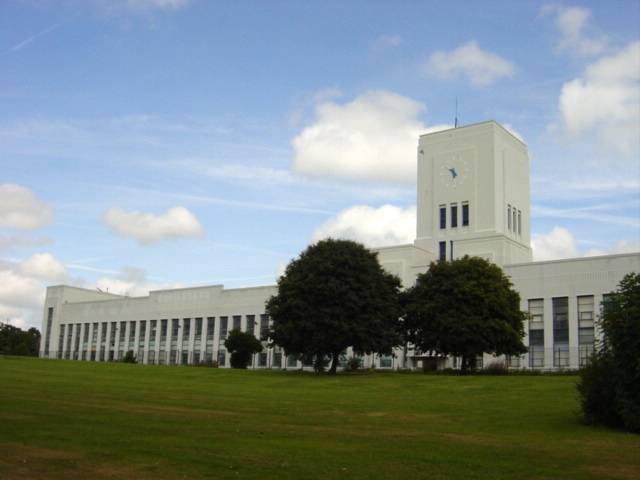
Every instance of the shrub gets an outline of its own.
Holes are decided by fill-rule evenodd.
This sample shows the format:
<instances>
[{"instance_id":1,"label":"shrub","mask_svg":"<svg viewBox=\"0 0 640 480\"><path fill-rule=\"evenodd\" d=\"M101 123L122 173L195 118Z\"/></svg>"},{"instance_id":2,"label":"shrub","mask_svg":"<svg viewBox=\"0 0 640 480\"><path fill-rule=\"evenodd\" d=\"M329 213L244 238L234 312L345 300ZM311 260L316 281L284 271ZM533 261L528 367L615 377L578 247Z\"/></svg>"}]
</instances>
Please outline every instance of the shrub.
<instances>
[{"instance_id":1,"label":"shrub","mask_svg":"<svg viewBox=\"0 0 640 480\"><path fill-rule=\"evenodd\" d=\"M128 350L130 351L127 351L122 360L123 363L133 363L133 364L137 363L137 361L133 351L132 350Z\"/></svg>"},{"instance_id":2,"label":"shrub","mask_svg":"<svg viewBox=\"0 0 640 480\"><path fill-rule=\"evenodd\" d=\"M503 361L493 361L486 367L482 371L483 374L492 375L507 375L509 372L508 368Z\"/></svg>"},{"instance_id":3,"label":"shrub","mask_svg":"<svg viewBox=\"0 0 640 480\"><path fill-rule=\"evenodd\" d=\"M250 361L253 354L261 352L263 349L261 342L252 334L247 332L243 332L238 329L233 329L229 334L225 342L226 349L231 353L230 362L232 368L246 369Z\"/></svg>"},{"instance_id":4,"label":"shrub","mask_svg":"<svg viewBox=\"0 0 640 480\"><path fill-rule=\"evenodd\" d=\"M640 432L640 274L633 273L625 276L618 286L618 290L610 295L602 304L599 323L605 337L597 354L593 356L591 364L580 372L581 381L578 386L581 397L581 403L585 420L590 423L602 423L612 426L620 426L632 432Z\"/></svg>"}]
</instances>

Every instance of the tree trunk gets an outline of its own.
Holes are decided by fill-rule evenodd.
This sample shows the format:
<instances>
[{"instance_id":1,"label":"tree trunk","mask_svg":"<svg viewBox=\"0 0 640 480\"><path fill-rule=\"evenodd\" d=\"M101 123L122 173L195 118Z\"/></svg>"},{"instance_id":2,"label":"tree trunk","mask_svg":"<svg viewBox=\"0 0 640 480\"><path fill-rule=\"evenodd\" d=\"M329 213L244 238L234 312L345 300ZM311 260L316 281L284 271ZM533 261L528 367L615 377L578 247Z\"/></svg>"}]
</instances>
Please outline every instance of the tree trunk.
<instances>
[{"instance_id":1,"label":"tree trunk","mask_svg":"<svg viewBox=\"0 0 640 480\"><path fill-rule=\"evenodd\" d=\"M461 361L461 369L460 374L463 375L467 375L468 371L468 365L469 361L468 357L463 355Z\"/></svg>"},{"instance_id":2,"label":"tree trunk","mask_svg":"<svg viewBox=\"0 0 640 480\"><path fill-rule=\"evenodd\" d=\"M337 367L339 362L339 352L335 352L333 353L332 354L332 363L330 369L328 373L331 375L335 375L337 371Z\"/></svg>"}]
</instances>

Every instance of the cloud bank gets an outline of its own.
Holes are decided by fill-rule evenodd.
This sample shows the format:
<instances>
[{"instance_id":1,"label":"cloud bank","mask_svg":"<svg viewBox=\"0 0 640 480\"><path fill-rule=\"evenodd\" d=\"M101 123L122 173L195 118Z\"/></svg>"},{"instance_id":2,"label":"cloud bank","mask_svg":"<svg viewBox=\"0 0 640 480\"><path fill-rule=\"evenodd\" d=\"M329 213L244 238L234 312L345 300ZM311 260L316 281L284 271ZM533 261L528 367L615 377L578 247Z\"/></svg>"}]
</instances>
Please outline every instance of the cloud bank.
<instances>
[{"instance_id":1,"label":"cloud bank","mask_svg":"<svg viewBox=\"0 0 640 480\"><path fill-rule=\"evenodd\" d=\"M117 208L110 208L104 215L104 223L118 234L124 237L134 239L141 244L147 245L170 239L202 237L203 229L199 221L190 211L183 207L172 207L163 214L157 215L136 211L127 211Z\"/></svg>"}]
</instances>

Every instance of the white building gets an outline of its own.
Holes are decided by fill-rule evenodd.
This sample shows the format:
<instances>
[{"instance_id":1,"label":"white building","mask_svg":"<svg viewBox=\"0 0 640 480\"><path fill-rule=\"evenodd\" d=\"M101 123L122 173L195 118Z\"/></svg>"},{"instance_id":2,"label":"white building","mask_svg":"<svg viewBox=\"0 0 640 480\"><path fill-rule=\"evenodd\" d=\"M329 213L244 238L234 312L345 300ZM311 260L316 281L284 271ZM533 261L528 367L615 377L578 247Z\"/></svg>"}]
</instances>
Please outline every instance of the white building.
<instances>
[{"instance_id":1,"label":"white building","mask_svg":"<svg viewBox=\"0 0 640 480\"><path fill-rule=\"evenodd\" d=\"M593 327L603 296L615 289L625 274L640 271L640 253L540 262L532 262L530 243L529 159L526 145L493 120L421 136L418 143L417 232L415 243L376 249L380 262L385 269L399 276L405 286L413 285L418 274L426 271L431 261L473 255L485 258L501 266L510 277L521 297L521 309L530 313L525 329L529 354L507 360L510 366L522 368L578 368L587 360L600 333ZM223 345L226 334L233 328L251 331L258 336L268 328L268 318L264 313L265 301L278 290L275 286L224 290L223 285L152 291L149 296L132 298L68 286L47 287L43 318L41 353L42 357L100 361L118 360L131 349L143 363L188 364L217 360L222 367L230 364ZM398 348L394 357L366 356L364 365L379 368L414 368L427 359ZM252 367L299 368L302 363L275 347L255 356ZM438 367L457 367L457 358L435 359ZM492 362L492 355L485 355L481 362Z\"/></svg>"}]
</instances>

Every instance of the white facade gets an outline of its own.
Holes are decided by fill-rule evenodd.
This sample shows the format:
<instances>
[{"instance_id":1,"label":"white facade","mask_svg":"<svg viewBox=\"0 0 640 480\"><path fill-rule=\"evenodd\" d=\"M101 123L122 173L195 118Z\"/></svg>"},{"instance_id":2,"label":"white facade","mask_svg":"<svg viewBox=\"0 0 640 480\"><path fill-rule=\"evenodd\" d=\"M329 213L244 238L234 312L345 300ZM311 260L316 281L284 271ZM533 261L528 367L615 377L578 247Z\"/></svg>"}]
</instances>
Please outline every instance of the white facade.
<instances>
[{"instance_id":1,"label":"white facade","mask_svg":"<svg viewBox=\"0 0 640 480\"><path fill-rule=\"evenodd\" d=\"M521 296L521 308L532 316L525 326L528 354L507 360L511 367L548 369L577 368L585 363L599 334L593 325L604 295L614 290L626 273L640 271L640 253L540 262L531 262L530 233L529 161L526 145L494 121L490 121L420 136L418 148L417 213L417 233L415 243L376 249L380 263L388 271L399 276L405 287L411 286L419 273L425 272L432 260L458 258L468 254L483 257L503 267ZM43 319L41 357L104 361L117 360L131 350L142 363L191 364L215 360L222 366L230 365L223 345L227 332L237 327L258 335L268 327L268 318L264 313L265 301L278 290L273 286L226 290L222 285L154 291L145 297L132 298L61 285L47 288ZM413 368L422 360L410 351L398 348L393 357L367 356L363 365L379 368ZM301 364L277 347L255 356L252 368L300 368ZM438 366L457 367L457 358L438 359ZM483 364L494 360L490 355L484 355Z\"/></svg>"}]
</instances>

